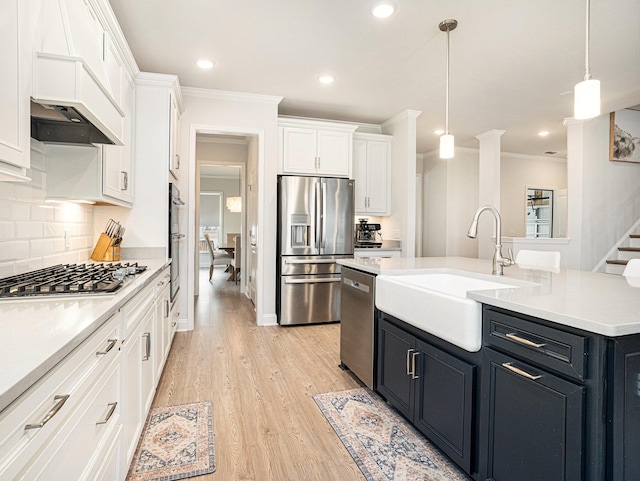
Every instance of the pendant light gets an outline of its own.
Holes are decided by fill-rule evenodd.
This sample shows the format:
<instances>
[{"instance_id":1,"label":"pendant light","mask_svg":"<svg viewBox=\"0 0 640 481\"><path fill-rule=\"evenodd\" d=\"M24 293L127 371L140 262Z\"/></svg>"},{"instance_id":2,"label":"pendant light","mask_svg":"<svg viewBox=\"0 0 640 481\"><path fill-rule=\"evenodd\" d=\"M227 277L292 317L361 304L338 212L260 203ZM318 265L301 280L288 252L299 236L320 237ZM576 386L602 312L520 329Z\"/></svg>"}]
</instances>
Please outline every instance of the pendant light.
<instances>
[{"instance_id":1,"label":"pendant light","mask_svg":"<svg viewBox=\"0 0 640 481\"><path fill-rule=\"evenodd\" d=\"M585 53L585 73L584 80L575 85L574 92L574 118L579 119L588 119L596 117L600 115L600 81L591 78L589 59L590 16L590 0L586 0L586 30Z\"/></svg>"},{"instance_id":2,"label":"pendant light","mask_svg":"<svg viewBox=\"0 0 640 481\"><path fill-rule=\"evenodd\" d=\"M457 27L458 23L455 19L448 19L441 22L439 25L440 30L446 33L446 88L445 111L445 132L440 138L440 153L439 157L443 159L454 158L454 136L449 134L449 52L449 33Z\"/></svg>"}]
</instances>

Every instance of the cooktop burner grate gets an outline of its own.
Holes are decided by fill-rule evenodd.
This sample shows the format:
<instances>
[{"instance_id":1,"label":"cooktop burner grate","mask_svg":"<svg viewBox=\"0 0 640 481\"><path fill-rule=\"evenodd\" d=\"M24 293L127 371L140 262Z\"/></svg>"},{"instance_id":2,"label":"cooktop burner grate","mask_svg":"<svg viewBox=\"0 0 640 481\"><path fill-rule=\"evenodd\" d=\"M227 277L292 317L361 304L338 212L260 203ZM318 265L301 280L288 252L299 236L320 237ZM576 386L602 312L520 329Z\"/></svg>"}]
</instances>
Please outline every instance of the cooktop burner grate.
<instances>
[{"instance_id":1,"label":"cooktop burner grate","mask_svg":"<svg viewBox=\"0 0 640 481\"><path fill-rule=\"evenodd\" d=\"M0 279L0 299L13 298L20 298L32 296L87 295L110 294L122 287L124 276L137 274L146 270L146 266L140 266L136 263L114 263L110 264L62 264Z\"/></svg>"}]
</instances>

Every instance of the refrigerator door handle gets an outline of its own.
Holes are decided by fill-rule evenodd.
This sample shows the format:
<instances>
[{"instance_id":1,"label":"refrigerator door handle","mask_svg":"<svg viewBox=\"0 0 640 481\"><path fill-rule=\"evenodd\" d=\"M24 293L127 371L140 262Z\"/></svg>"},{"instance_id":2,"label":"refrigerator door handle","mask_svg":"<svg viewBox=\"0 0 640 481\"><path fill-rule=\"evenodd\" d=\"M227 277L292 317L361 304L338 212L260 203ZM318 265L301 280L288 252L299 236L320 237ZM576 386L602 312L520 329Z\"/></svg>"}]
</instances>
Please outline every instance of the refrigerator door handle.
<instances>
[{"instance_id":1,"label":"refrigerator door handle","mask_svg":"<svg viewBox=\"0 0 640 481\"><path fill-rule=\"evenodd\" d=\"M316 279L285 279L284 284L307 284L324 283L328 283L339 282L342 280L339 278L320 278Z\"/></svg>"},{"instance_id":2,"label":"refrigerator door handle","mask_svg":"<svg viewBox=\"0 0 640 481\"><path fill-rule=\"evenodd\" d=\"M321 214L322 223L321 238L321 243L320 245L321 249L325 249L326 245L325 239L326 235L324 222L325 222L327 212L326 211L326 201L327 183L322 181L321 186L322 199L321 204L322 209Z\"/></svg>"},{"instance_id":3,"label":"refrigerator door handle","mask_svg":"<svg viewBox=\"0 0 640 481\"><path fill-rule=\"evenodd\" d=\"M331 264L336 263L336 259L285 259L285 264Z\"/></svg>"},{"instance_id":4,"label":"refrigerator door handle","mask_svg":"<svg viewBox=\"0 0 640 481\"><path fill-rule=\"evenodd\" d=\"M322 215L321 210L322 196L321 187L319 181L315 185L315 214L316 218L315 233L315 246L319 254L320 251L321 243L321 235L323 227L322 224Z\"/></svg>"}]
</instances>

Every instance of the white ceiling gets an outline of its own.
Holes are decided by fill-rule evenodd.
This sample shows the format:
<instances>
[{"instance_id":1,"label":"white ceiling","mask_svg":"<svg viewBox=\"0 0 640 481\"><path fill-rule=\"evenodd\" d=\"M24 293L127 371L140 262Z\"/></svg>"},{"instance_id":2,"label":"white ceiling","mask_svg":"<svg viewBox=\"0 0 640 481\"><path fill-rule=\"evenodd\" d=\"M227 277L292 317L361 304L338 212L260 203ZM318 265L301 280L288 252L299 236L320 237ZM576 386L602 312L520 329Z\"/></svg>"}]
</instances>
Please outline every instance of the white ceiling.
<instances>
[{"instance_id":1,"label":"white ceiling","mask_svg":"<svg viewBox=\"0 0 640 481\"><path fill-rule=\"evenodd\" d=\"M437 149L436 128L444 128L445 56L446 35L437 28L440 21L454 17L460 24L451 34L450 89L450 129L459 147L478 147L475 135L494 129L503 129L502 150L537 155L549 150L566 154L566 135L562 120L572 115L573 94L567 94L584 75L585 0L395 0L399 10L387 20L375 19L368 11L375 0L125 0L110 1L138 64L143 71L177 74L183 86L283 96L279 114L379 124L408 108L424 112L418 119L418 153ZM601 81L603 113L640 103L640 0L591 0L591 63L593 77ZM217 62L216 68L203 72L194 63L202 57ZM330 87L320 84L316 79L327 72L337 79ZM536 135L542 129L552 133L544 139Z\"/></svg>"}]
</instances>

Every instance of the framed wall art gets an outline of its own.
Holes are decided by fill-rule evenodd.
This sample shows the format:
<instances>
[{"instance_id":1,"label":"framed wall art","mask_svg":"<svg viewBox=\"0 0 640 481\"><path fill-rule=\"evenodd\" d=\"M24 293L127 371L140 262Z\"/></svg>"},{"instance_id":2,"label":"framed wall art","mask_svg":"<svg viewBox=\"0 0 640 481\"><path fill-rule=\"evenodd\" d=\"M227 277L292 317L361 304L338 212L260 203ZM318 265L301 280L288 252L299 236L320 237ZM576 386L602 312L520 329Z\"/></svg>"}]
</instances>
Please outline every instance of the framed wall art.
<instances>
[{"instance_id":1,"label":"framed wall art","mask_svg":"<svg viewBox=\"0 0 640 481\"><path fill-rule=\"evenodd\" d=\"M640 109L640 105L634 108L621 110L610 113L610 152L609 157L610 161L636 162L640 164Z\"/></svg>"}]
</instances>

